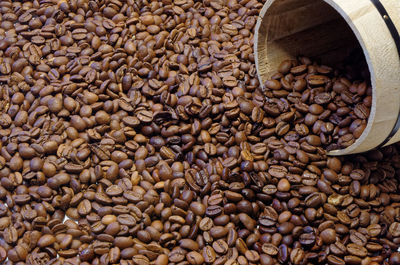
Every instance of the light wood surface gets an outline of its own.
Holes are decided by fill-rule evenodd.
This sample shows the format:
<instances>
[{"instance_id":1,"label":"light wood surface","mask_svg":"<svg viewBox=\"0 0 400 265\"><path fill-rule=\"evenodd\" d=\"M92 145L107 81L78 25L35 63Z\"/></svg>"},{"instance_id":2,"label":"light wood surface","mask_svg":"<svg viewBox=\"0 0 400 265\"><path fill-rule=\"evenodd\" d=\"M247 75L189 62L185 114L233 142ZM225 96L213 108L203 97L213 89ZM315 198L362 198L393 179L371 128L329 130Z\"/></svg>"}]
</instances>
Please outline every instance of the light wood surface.
<instances>
[{"instance_id":1,"label":"light wood surface","mask_svg":"<svg viewBox=\"0 0 400 265\"><path fill-rule=\"evenodd\" d=\"M373 87L373 103L367 127L361 137L351 146L345 149L332 151L329 155L340 155L358 153L373 149L385 140L395 124L400 108L400 63L395 44L385 23L380 14L370 0L267 0L261 12L256 25L255 43L256 63L259 79L262 84L274 73L283 60L303 55L321 59L322 63L332 64L341 60L346 56L348 51L358 46L362 46L371 74L371 83ZM400 32L400 0L381 0L381 1ZM399 141L400 135L399 131L388 144Z\"/></svg>"},{"instance_id":2,"label":"light wood surface","mask_svg":"<svg viewBox=\"0 0 400 265\"><path fill-rule=\"evenodd\" d=\"M400 1L398 0L381 0L381 2L385 8L396 27L398 32L400 33ZM399 130L389 143L385 145L389 145L394 143L400 141L400 132ZM399 96L396 100L400 101L400 83L397 83L397 92ZM397 80L392 81L394 82L398 82L400 72L400 68L397 69L397 75L395 72L396 78Z\"/></svg>"}]
</instances>

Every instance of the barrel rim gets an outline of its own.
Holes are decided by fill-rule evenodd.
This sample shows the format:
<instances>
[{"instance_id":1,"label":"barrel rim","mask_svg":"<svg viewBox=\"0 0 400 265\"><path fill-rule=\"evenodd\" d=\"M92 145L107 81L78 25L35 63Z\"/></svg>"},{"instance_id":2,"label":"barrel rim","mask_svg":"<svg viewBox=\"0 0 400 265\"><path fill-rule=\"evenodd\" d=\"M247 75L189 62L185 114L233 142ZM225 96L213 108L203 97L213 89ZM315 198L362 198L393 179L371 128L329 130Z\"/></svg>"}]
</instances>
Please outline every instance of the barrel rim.
<instances>
[{"instance_id":1,"label":"barrel rim","mask_svg":"<svg viewBox=\"0 0 400 265\"><path fill-rule=\"evenodd\" d=\"M377 84L377 71L376 66L372 59L370 51L366 47L367 36L361 33L354 21L350 18L348 14L336 1L332 0L322 0L335 9L338 14L342 16L353 32L359 43L363 51L365 59L367 61L370 74L372 90L372 103L371 110L370 114L368 118L367 125L360 137L350 146L343 149L333 150L327 153L328 155L335 156L348 155L362 152L368 150L357 150L366 140L371 132L375 121L377 110L377 101L378 97ZM371 149L377 148L383 146L385 141L389 142L392 137L396 134L396 132L389 138L390 135L395 127L397 122L400 122L400 105L398 109L399 113L391 131L386 133L386 137L376 146ZM375 21L375 23L381 23L387 27L385 20L381 15L381 14L374 4L372 0L368 0L368 3L370 6L376 13L377 17L381 18L380 22ZM397 49L397 46L394 39L392 39L393 43ZM390 32L389 27L388 30Z\"/></svg>"},{"instance_id":2,"label":"barrel rim","mask_svg":"<svg viewBox=\"0 0 400 265\"><path fill-rule=\"evenodd\" d=\"M361 136L350 146L346 148L328 152L328 155L345 155L363 152L368 150L377 145L389 134L390 128L396 121L396 116L392 115L385 119L382 115L382 109L377 113L377 102L382 102L383 98L382 91L376 91L377 85L377 78L379 87L390 87L386 90L397 94L397 88L392 84L400 81L400 77L397 76L393 77L393 73L400 69L400 61L389 56L383 63L384 68L394 65L393 70L383 76L377 76L381 68L377 59L377 49L372 49L371 42L376 43L367 36L370 32L364 28L360 27L361 23L359 19L353 23L354 13L351 18L346 13L352 11L362 13L366 10L357 7L360 5L368 11L372 11L365 16L373 19L367 24L373 23L376 28L386 28L384 19L376 22L380 14L373 6L371 0L353 1L336 0L339 6L335 7L332 3L334 0L320 0L334 9L336 13L341 16L350 28L357 41L363 50L364 56L368 63L368 67L371 74L371 83L373 91L371 112L366 127ZM266 16L268 13L268 9L278 0L267 0L261 11L256 23L255 34L254 49L256 54L255 58L257 73L260 82L260 86L264 88L263 80L266 74L260 75L260 67L264 66L266 60L262 59L260 51L265 55L268 49L265 44L268 37L264 30L260 28L265 25ZM390 38L388 30L378 30L379 39L385 39ZM391 109L392 113L396 113L400 108L400 101L398 102L391 102ZM394 44L391 40L384 48L392 53L396 49ZM376 124L386 124L383 122L388 122L384 129L380 126L376 130ZM366 141L370 137L374 137L375 141L371 144ZM381 47L382 42L379 42L377 47ZM377 95L382 97L377 101ZM390 77L387 81L385 77ZM395 140L399 136L396 134ZM264 63L261 66L260 62Z\"/></svg>"}]
</instances>

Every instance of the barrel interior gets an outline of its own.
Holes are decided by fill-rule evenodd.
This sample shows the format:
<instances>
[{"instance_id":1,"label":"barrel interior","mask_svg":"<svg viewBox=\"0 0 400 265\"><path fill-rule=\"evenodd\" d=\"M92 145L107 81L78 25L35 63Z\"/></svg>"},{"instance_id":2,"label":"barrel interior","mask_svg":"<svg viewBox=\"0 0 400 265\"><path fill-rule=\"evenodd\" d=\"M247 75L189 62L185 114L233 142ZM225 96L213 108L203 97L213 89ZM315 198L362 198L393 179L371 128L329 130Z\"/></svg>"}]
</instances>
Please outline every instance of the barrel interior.
<instances>
[{"instance_id":1,"label":"barrel interior","mask_svg":"<svg viewBox=\"0 0 400 265\"><path fill-rule=\"evenodd\" d=\"M257 48L258 48L258 72L262 82L269 78L276 70L278 65L285 59L294 58L300 55L310 57L316 59L323 64L332 65L342 61L349 56L350 52L358 49L362 51L358 41L356 37L342 16L338 13L328 4L320 0L275 0L264 15L262 22L259 28Z\"/></svg>"}]
</instances>

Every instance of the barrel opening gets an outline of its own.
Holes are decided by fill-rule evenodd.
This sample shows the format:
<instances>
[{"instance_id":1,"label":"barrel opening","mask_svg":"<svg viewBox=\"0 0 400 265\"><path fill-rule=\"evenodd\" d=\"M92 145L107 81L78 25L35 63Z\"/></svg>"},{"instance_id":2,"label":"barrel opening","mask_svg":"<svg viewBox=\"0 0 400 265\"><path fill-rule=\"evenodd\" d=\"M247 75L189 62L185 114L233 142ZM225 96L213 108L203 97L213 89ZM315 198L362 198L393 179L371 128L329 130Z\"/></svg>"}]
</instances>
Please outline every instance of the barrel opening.
<instances>
[{"instance_id":1,"label":"barrel opening","mask_svg":"<svg viewBox=\"0 0 400 265\"><path fill-rule=\"evenodd\" d=\"M286 1L271 1L273 2L268 9L263 21L259 27L258 47L259 73L261 80L266 81L276 70L278 65L284 60L301 55L310 57L319 60L322 64L333 65L349 57L350 53L356 51L362 55L360 59L366 61L356 36L343 17L332 7L323 1L309 0L288 0Z\"/></svg>"}]
</instances>

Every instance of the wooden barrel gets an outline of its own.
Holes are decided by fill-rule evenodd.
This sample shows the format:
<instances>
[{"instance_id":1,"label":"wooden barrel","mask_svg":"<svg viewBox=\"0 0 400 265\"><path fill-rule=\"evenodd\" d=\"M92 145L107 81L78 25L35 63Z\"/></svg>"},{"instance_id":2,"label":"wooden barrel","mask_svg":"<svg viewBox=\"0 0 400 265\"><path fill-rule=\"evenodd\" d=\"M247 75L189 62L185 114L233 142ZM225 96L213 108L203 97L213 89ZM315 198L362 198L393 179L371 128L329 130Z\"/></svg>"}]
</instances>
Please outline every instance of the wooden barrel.
<instances>
[{"instance_id":1,"label":"wooden barrel","mask_svg":"<svg viewBox=\"0 0 400 265\"><path fill-rule=\"evenodd\" d=\"M296 58L297 55L302 55L320 59L325 64L332 64L344 59L346 51L361 46L371 75L371 83L373 90L373 101L367 126L360 138L348 148L329 152L330 155L343 155L363 152L400 141L400 28L400 0L395 0L267 0L261 12L257 22L255 36L255 51L256 65L261 85L278 69L278 65L284 60Z\"/></svg>"}]
</instances>

